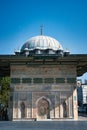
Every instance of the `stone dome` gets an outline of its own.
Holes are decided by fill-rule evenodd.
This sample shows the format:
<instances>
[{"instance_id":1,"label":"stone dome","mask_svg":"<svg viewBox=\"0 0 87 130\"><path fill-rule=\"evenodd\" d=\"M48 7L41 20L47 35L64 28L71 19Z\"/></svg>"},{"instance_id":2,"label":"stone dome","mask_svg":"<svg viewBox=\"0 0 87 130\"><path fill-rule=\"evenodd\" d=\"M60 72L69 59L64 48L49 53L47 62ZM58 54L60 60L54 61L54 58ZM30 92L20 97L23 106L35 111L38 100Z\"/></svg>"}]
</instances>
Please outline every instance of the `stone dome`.
<instances>
[{"instance_id":1,"label":"stone dome","mask_svg":"<svg viewBox=\"0 0 87 130\"><path fill-rule=\"evenodd\" d=\"M47 50L47 49L55 51L59 50L63 51L63 49L60 43L58 43L60 42L55 39L51 37L47 36L40 35L40 36L31 37L26 43L25 42L21 49L21 53L22 52L26 50L27 50L31 51L36 49L41 50Z\"/></svg>"}]
</instances>

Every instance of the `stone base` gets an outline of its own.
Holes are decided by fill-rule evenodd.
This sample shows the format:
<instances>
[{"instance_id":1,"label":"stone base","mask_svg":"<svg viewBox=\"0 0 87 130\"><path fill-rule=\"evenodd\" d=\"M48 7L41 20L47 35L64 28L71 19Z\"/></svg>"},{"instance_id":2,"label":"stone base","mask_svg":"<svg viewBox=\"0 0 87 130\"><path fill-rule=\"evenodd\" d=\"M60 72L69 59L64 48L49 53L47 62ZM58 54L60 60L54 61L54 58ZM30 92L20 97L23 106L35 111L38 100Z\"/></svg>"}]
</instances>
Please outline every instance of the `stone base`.
<instances>
[{"instance_id":1,"label":"stone base","mask_svg":"<svg viewBox=\"0 0 87 130\"><path fill-rule=\"evenodd\" d=\"M36 121L36 119L34 118L26 118L22 119L18 118L14 118L13 121Z\"/></svg>"}]
</instances>

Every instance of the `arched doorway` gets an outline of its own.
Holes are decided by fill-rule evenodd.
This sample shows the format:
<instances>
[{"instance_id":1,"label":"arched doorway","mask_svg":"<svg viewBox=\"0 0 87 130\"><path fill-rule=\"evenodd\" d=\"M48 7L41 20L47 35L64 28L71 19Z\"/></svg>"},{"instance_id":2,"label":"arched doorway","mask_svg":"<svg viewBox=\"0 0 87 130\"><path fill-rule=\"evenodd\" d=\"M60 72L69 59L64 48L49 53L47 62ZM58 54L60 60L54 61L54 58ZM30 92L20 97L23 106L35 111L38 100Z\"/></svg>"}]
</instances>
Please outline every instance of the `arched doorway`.
<instances>
[{"instance_id":1,"label":"arched doorway","mask_svg":"<svg viewBox=\"0 0 87 130\"><path fill-rule=\"evenodd\" d=\"M50 106L49 102L46 98L42 98L38 101L37 106L37 116L38 114L37 118L40 119L50 119Z\"/></svg>"},{"instance_id":2,"label":"arched doorway","mask_svg":"<svg viewBox=\"0 0 87 130\"><path fill-rule=\"evenodd\" d=\"M22 101L20 105L21 109L21 118L25 118L25 103L23 102Z\"/></svg>"}]
</instances>

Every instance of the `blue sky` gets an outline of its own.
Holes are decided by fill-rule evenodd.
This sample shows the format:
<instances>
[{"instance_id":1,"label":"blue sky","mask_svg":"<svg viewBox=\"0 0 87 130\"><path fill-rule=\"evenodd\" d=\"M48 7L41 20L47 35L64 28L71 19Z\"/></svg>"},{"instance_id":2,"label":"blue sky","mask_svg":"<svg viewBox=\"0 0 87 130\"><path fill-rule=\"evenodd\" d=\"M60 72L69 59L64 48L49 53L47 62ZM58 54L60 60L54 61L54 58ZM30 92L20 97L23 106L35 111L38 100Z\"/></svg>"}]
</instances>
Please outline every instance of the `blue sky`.
<instances>
[{"instance_id":1,"label":"blue sky","mask_svg":"<svg viewBox=\"0 0 87 130\"><path fill-rule=\"evenodd\" d=\"M40 35L40 25L44 24L43 25L43 35L47 35L53 37L59 41L62 45L65 51L66 47L67 48L70 50L71 54L87 54L87 0L0 0L0 54L12 54L14 51L14 49L21 48L21 47L29 38L33 36Z\"/></svg>"}]
</instances>

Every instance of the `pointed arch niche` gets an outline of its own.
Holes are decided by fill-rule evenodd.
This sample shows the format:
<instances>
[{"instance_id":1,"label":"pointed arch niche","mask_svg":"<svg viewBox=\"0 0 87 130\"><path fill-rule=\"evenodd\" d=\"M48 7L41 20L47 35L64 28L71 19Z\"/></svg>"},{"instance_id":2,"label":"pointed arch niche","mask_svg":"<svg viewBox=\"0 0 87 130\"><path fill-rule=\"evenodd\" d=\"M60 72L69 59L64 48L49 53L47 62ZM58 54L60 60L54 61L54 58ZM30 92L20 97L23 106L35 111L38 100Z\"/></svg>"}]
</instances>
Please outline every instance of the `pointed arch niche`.
<instances>
[{"instance_id":1,"label":"pointed arch niche","mask_svg":"<svg viewBox=\"0 0 87 130\"><path fill-rule=\"evenodd\" d=\"M20 104L21 117L21 118L25 118L25 103L22 101Z\"/></svg>"},{"instance_id":2,"label":"pointed arch niche","mask_svg":"<svg viewBox=\"0 0 87 130\"><path fill-rule=\"evenodd\" d=\"M49 99L43 96L44 97L40 97L36 102L37 118L38 119L50 119L50 109L51 103Z\"/></svg>"}]
</instances>

